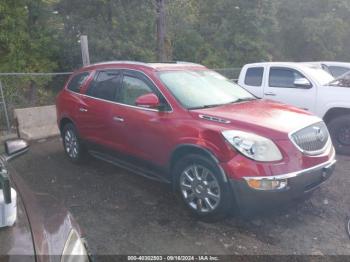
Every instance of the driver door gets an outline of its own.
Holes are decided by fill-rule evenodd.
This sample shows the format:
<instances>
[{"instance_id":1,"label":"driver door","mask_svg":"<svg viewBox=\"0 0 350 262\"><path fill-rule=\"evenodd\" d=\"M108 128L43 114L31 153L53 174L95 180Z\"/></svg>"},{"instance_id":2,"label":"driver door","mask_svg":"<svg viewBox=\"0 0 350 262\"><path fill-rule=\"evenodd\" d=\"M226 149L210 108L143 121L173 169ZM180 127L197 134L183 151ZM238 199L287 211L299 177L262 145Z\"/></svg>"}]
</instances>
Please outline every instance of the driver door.
<instances>
[{"instance_id":1,"label":"driver door","mask_svg":"<svg viewBox=\"0 0 350 262\"><path fill-rule=\"evenodd\" d=\"M166 134L171 127L168 123L171 115L166 109L161 111L157 109L146 108L135 105L136 99L143 95L153 93L158 96L161 103L166 103L156 86L143 74L139 72L131 70L124 70L122 75L121 88L118 93L117 99L117 103L113 105L112 111L113 129L119 131L111 134L114 136L111 138L117 146L119 152L134 156L152 162L162 161L167 147L170 142L165 140Z\"/></svg>"},{"instance_id":2,"label":"driver door","mask_svg":"<svg viewBox=\"0 0 350 262\"><path fill-rule=\"evenodd\" d=\"M313 111L315 106L316 98L316 87L312 84L310 80L305 77L302 73L294 69L281 67L270 67L269 71L268 80L266 85L264 89L264 98L278 101L287 104L293 105L304 110Z\"/></svg>"}]
</instances>

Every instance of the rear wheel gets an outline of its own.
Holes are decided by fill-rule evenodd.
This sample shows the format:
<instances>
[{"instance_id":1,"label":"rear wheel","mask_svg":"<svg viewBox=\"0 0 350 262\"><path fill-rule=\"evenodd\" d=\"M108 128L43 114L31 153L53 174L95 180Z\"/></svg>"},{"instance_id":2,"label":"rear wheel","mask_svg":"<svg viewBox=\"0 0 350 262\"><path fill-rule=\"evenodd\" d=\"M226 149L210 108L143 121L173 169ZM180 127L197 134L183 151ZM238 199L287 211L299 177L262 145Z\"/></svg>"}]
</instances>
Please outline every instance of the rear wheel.
<instances>
[{"instance_id":1,"label":"rear wheel","mask_svg":"<svg viewBox=\"0 0 350 262\"><path fill-rule=\"evenodd\" d=\"M85 160L86 155L86 151L84 145L82 144L75 127L73 124L69 123L64 126L62 136L63 134L63 144L65 151L65 152L68 157L72 162L77 163L83 162L83 160Z\"/></svg>"},{"instance_id":2,"label":"rear wheel","mask_svg":"<svg viewBox=\"0 0 350 262\"><path fill-rule=\"evenodd\" d=\"M332 139L333 144L337 152L337 153L342 154L350 155L350 115L345 115L336 118L330 121L328 125L329 129Z\"/></svg>"},{"instance_id":3,"label":"rear wheel","mask_svg":"<svg viewBox=\"0 0 350 262\"><path fill-rule=\"evenodd\" d=\"M177 186L178 191L184 203L193 215L202 220L208 222L214 222L226 217L230 208L232 207L232 195L228 183L224 182L221 172L216 163L200 155L188 155L178 161L174 168L175 181Z\"/></svg>"}]
</instances>

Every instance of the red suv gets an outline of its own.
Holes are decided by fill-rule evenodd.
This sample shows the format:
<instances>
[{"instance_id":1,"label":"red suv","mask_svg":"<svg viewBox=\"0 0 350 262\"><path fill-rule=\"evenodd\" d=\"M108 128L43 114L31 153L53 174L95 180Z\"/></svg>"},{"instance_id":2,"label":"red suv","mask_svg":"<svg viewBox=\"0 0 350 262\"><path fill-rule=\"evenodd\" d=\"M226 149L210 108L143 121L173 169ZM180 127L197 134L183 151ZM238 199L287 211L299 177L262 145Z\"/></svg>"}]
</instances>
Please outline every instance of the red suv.
<instances>
[{"instance_id":1,"label":"red suv","mask_svg":"<svg viewBox=\"0 0 350 262\"><path fill-rule=\"evenodd\" d=\"M287 200L301 197L312 191L330 177L335 165L335 152L327 128L320 118L297 108L270 101L258 99L239 86L217 73L197 64L181 63L151 64L134 62L107 62L84 67L73 74L57 98L57 118L67 156L74 162L81 162L88 153L98 158L145 176L171 183L181 196L187 207L197 216L209 220L214 220L224 217L230 209L237 209L244 213L253 210L252 208L270 207Z\"/></svg>"}]
</instances>

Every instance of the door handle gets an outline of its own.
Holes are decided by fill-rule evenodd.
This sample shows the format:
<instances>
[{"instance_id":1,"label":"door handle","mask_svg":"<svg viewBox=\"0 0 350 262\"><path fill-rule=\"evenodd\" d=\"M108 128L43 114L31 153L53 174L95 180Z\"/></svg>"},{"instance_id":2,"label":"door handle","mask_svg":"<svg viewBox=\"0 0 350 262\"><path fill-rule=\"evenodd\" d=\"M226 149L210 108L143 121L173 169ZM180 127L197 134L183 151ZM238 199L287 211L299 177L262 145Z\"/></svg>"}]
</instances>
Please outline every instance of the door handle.
<instances>
[{"instance_id":1,"label":"door handle","mask_svg":"<svg viewBox=\"0 0 350 262\"><path fill-rule=\"evenodd\" d=\"M79 108L79 111L82 112L87 112L88 110L84 108Z\"/></svg>"},{"instance_id":2,"label":"door handle","mask_svg":"<svg viewBox=\"0 0 350 262\"><path fill-rule=\"evenodd\" d=\"M276 94L272 92L266 92L268 93L264 93L264 95L271 96L276 96Z\"/></svg>"},{"instance_id":3,"label":"door handle","mask_svg":"<svg viewBox=\"0 0 350 262\"><path fill-rule=\"evenodd\" d=\"M124 119L120 117L114 116L113 119L114 121L119 122L124 122Z\"/></svg>"}]
</instances>

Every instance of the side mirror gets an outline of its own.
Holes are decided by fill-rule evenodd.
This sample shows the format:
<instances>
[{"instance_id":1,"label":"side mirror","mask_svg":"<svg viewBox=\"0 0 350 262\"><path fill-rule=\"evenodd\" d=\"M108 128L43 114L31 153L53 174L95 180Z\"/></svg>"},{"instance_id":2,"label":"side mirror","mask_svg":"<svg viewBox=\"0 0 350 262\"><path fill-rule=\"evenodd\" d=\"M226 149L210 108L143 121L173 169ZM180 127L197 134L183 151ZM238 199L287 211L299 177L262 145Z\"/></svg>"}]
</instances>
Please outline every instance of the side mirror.
<instances>
[{"instance_id":1,"label":"side mirror","mask_svg":"<svg viewBox=\"0 0 350 262\"><path fill-rule=\"evenodd\" d=\"M23 154L29 150L29 145L25 140L21 139L15 139L13 140L9 140L5 141L4 145L5 147L5 159L8 161L17 157Z\"/></svg>"},{"instance_id":2,"label":"side mirror","mask_svg":"<svg viewBox=\"0 0 350 262\"><path fill-rule=\"evenodd\" d=\"M160 104L159 98L154 94L153 93L149 93L138 97L135 102L136 106L137 106L154 109L159 108Z\"/></svg>"},{"instance_id":3,"label":"side mirror","mask_svg":"<svg viewBox=\"0 0 350 262\"><path fill-rule=\"evenodd\" d=\"M295 87L307 89L312 87L312 86L309 80L305 78L298 78L300 79L296 79L294 82L294 85Z\"/></svg>"}]
</instances>

